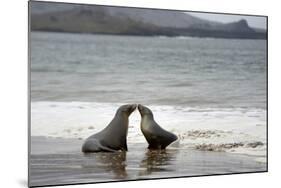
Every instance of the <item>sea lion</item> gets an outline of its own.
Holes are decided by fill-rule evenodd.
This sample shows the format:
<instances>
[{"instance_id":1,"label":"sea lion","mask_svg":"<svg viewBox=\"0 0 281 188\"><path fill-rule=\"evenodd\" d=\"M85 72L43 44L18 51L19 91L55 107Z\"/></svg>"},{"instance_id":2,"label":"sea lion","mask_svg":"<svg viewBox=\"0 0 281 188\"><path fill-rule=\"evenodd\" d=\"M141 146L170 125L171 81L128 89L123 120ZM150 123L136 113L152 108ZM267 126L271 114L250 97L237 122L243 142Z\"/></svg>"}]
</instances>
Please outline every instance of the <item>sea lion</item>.
<instances>
[{"instance_id":1,"label":"sea lion","mask_svg":"<svg viewBox=\"0 0 281 188\"><path fill-rule=\"evenodd\" d=\"M128 118L131 113L136 109L137 105L135 104L127 104L129 105L124 105L118 108L118 109L114 117L107 127L105 128L101 131L87 138L82 147L82 152L86 153L89 152L99 152L104 151L109 152L113 152L121 150L123 151L127 151L127 144L126 140L128 129L128 125L129 121Z\"/></svg>"},{"instance_id":2,"label":"sea lion","mask_svg":"<svg viewBox=\"0 0 281 188\"><path fill-rule=\"evenodd\" d=\"M178 137L174 134L165 130L162 128L155 122L152 111L148 108L140 104L139 103L138 108L138 109L141 115L141 130L146 139L148 143L149 144L148 149L164 149L169 145L178 139Z\"/></svg>"}]
</instances>

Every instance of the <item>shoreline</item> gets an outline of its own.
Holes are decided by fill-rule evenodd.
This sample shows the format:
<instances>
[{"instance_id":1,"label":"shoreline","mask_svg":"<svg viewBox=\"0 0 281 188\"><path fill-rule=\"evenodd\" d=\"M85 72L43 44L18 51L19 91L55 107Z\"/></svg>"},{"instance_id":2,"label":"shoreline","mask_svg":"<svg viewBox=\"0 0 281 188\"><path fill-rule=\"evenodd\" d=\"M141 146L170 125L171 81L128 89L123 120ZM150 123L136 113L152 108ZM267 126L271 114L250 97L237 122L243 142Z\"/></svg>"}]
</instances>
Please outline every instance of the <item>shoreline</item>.
<instances>
[{"instance_id":1,"label":"shoreline","mask_svg":"<svg viewBox=\"0 0 281 188\"><path fill-rule=\"evenodd\" d=\"M146 34L140 35L142 34L129 34L123 33L125 34L120 34L116 33L116 34L111 33L107 33L89 32L83 32L67 31L57 30L49 29L51 30L41 29L33 29L29 32L33 33L31 32L53 33L71 34L75 34L98 35L117 36L141 37L165 37L169 38L186 37L194 38L199 39L218 39L237 40L267 40L267 38L265 37L242 37L218 36L209 36L187 35L174 35L148 34L144 35Z\"/></svg>"},{"instance_id":2,"label":"shoreline","mask_svg":"<svg viewBox=\"0 0 281 188\"><path fill-rule=\"evenodd\" d=\"M198 150L215 151L225 151L231 153L235 153L248 154L253 156L266 158L266 154L267 142L265 133L267 128L266 123L266 111L259 109L243 109L229 108L225 109L219 108L199 108L156 105L150 106L154 113L158 123L165 129L176 134L181 139L180 144L185 148L194 148ZM109 122L120 104L114 103L108 103L60 102L40 102L36 103L32 103L32 117L31 135L34 136L38 135L47 137L64 138L85 139L94 133L103 129ZM147 143L140 129L140 124L141 118L138 111L134 111L129 118L128 138L127 138L128 144L133 143ZM47 117L53 117L51 120Z\"/></svg>"},{"instance_id":3,"label":"shoreline","mask_svg":"<svg viewBox=\"0 0 281 188\"><path fill-rule=\"evenodd\" d=\"M30 147L30 155L54 154L61 153L77 153L81 152L81 147L85 139L80 138L67 138L57 137L37 136L31 136L31 144L34 145ZM205 147L205 144L194 146L196 147L187 146L183 146L181 142L182 141L179 141L181 146L178 149L188 150L193 151L208 152L223 153L231 155L236 155L242 157L246 157L254 161L261 163L267 163L266 161L267 157L265 157L265 160L258 160L256 159L264 158L263 156L245 153L237 151L238 152L229 152L225 150L222 150L210 149L207 147ZM136 146L140 146L136 149L139 150L142 146L142 149L146 150L146 143L143 143L137 142L135 143L127 143L128 145L129 150L126 152L131 152L135 151L130 148ZM170 150L177 150L177 148L172 147L172 149L167 149ZM45 148L41 146L45 145ZM57 145L55 147L51 147L55 145ZM46 148L48 149L46 152ZM70 145L71 142L71 147Z\"/></svg>"}]
</instances>

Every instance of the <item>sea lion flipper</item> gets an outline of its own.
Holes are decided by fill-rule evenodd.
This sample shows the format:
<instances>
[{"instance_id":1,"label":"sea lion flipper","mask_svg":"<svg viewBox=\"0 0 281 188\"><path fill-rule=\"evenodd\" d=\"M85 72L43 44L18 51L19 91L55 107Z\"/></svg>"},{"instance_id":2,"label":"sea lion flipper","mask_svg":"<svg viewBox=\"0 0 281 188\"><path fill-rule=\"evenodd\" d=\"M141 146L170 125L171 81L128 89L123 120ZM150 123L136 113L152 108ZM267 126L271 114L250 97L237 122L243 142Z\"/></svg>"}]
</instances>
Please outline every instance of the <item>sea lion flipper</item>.
<instances>
[{"instance_id":1,"label":"sea lion flipper","mask_svg":"<svg viewBox=\"0 0 281 188\"><path fill-rule=\"evenodd\" d=\"M99 146L102 151L115 152L119 150L118 148L114 148L110 147L110 144L108 144L104 141L102 140L101 139L99 143L101 144Z\"/></svg>"},{"instance_id":2,"label":"sea lion flipper","mask_svg":"<svg viewBox=\"0 0 281 188\"><path fill-rule=\"evenodd\" d=\"M117 151L115 150L110 148L102 145L100 145L100 149L104 151L115 152Z\"/></svg>"},{"instance_id":3,"label":"sea lion flipper","mask_svg":"<svg viewBox=\"0 0 281 188\"><path fill-rule=\"evenodd\" d=\"M180 144L180 140L178 136L177 139L169 144L167 147L172 148L179 148Z\"/></svg>"},{"instance_id":4,"label":"sea lion flipper","mask_svg":"<svg viewBox=\"0 0 281 188\"><path fill-rule=\"evenodd\" d=\"M82 151L86 153L89 152L95 152L104 151L115 152L116 150L110 148L104 145L103 144L102 142L97 139L89 139L87 140L86 140L82 147Z\"/></svg>"}]
</instances>

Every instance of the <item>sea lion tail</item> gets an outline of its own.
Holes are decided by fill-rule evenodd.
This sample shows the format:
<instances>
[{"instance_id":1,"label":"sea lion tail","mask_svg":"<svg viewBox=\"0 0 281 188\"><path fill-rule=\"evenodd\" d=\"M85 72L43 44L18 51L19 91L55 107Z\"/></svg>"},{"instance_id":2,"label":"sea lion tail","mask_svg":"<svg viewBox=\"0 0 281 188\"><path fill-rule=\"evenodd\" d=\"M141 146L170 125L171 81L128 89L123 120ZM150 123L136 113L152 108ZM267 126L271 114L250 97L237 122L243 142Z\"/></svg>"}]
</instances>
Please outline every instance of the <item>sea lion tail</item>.
<instances>
[{"instance_id":1,"label":"sea lion tail","mask_svg":"<svg viewBox=\"0 0 281 188\"><path fill-rule=\"evenodd\" d=\"M167 146L169 149L176 149L180 147L180 139L177 135L177 139L171 143Z\"/></svg>"}]
</instances>

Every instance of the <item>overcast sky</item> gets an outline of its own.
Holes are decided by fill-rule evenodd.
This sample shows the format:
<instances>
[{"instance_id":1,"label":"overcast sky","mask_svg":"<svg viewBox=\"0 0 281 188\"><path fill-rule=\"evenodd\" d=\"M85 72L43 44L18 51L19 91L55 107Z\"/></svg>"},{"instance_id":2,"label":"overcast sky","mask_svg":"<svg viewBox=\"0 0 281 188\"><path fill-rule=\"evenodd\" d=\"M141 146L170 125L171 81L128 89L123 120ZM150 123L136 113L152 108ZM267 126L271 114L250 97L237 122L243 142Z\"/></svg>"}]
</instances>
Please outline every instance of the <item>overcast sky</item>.
<instances>
[{"instance_id":1,"label":"overcast sky","mask_svg":"<svg viewBox=\"0 0 281 188\"><path fill-rule=\"evenodd\" d=\"M213 21L219 21L217 22L227 23L240 20L243 19L247 20L248 24L252 27L266 29L266 17L254 16L233 15L220 14L204 13L195 13L188 12L188 14L205 19Z\"/></svg>"}]
</instances>

